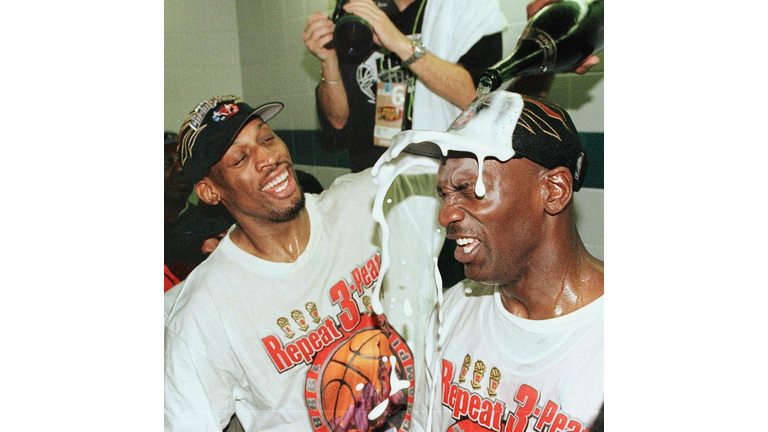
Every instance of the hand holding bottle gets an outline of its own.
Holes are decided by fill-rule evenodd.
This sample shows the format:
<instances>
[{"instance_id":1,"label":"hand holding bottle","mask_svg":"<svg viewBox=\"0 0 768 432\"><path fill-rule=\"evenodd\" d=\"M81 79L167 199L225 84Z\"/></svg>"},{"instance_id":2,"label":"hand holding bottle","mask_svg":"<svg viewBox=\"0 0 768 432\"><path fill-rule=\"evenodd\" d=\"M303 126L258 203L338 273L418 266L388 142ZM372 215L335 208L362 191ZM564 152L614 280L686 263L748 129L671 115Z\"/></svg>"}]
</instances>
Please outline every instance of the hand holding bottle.
<instances>
[{"instance_id":1,"label":"hand holding bottle","mask_svg":"<svg viewBox=\"0 0 768 432\"><path fill-rule=\"evenodd\" d=\"M603 16L604 0L535 0L529 5L528 14L533 13L510 55L484 71L478 87L478 96L496 89L503 83L517 77L529 75L545 76L549 74L571 71L585 72L600 60L594 55L602 49L604 34Z\"/></svg>"},{"instance_id":2,"label":"hand holding bottle","mask_svg":"<svg viewBox=\"0 0 768 432\"><path fill-rule=\"evenodd\" d=\"M359 16L367 21L373 30L373 37L375 43L384 47L404 59L410 57L413 51L413 47L411 42L408 37L398 30L385 11L378 6L371 0L352 0L343 6L344 10L348 13Z\"/></svg>"},{"instance_id":3,"label":"hand holding bottle","mask_svg":"<svg viewBox=\"0 0 768 432\"><path fill-rule=\"evenodd\" d=\"M532 0L526 7L527 19L529 20L540 10L545 6L561 0ZM600 58L593 54L589 56L586 60L571 71L578 74L583 74L589 71L592 66L599 64Z\"/></svg>"}]
</instances>

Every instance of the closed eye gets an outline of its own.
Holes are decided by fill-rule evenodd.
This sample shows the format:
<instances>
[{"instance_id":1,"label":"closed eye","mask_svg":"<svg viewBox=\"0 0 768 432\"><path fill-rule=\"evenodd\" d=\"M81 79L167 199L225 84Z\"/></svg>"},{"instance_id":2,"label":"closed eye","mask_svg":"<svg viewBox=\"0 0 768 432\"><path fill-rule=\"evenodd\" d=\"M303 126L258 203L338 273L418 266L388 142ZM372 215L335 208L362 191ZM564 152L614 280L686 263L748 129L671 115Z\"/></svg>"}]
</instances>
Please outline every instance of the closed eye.
<instances>
[{"instance_id":1,"label":"closed eye","mask_svg":"<svg viewBox=\"0 0 768 432\"><path fill-rule=\"evenodd\" d=\"M230 165L232 167L238 166L245 162L247 158L247 154L245 153L241 153L237 158L235 162Z\"/></svg>"},{"instance_id":2,"label":"closed eye","mask_svg":"<svg viewBox=\"0 0 768 432\"><path fill-rule=\"evenodd\" d=\"M437 189L437 195L444 200L445 200L448 194L453 193L458 193L464 195L470 195L474 197L474 183L470 182L466 182L455 186L449 186L445 188L438 186Z\"/></svg>"}]
</instances>

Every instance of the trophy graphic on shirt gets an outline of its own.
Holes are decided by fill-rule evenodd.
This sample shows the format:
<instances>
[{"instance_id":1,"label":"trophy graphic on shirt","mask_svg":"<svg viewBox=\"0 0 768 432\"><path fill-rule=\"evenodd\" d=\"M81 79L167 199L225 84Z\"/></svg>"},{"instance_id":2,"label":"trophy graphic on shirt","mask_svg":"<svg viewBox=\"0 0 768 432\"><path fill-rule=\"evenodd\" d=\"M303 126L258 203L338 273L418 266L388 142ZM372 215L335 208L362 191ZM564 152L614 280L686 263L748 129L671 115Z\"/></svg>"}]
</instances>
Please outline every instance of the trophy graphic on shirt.
<instances>
[{"instance_id":1,"label":"trophy graphic on shirt","mask_svg":"<svg viewBox=\"0 0 768 432\"><path fill-rule=\"evenodd\" d=\"M321 319L318 312L317 307L315 303L311 301L305 304L306 309L310 315L314 323L318 323Z\"/></svg>"},{"instance_id":2,"label":"trophy graphic on shirt","mask_svg":"<svg viewBox=\"0 0 768 432\"><path fill-rule=\"evenodd\" d=\"M501 377L501 372L497 367L493 367L490 372L489 383L487 391L488 391L489 396L496 396Z\"/></svg>"},{"instance_id":3,"label":"trophy graphic on shirt","mask_svg":"<svg viewBox=\"0 0 768 432\"><path fill-rule=\"evenodd\" d=\"M299 326L300 330L305 331L309 328L309 326L306 322L306 321L302 312L298 310L293 310L291 314L291 315L294 320Z\"/></svg>"},{"instance_id":4,"label":"trophy graphic on shirt","mask_svg":"<svg viewBox=\"0 0 768 432\"><path fill-rule=\"evenodd\" d=\"M366 308L368 314L371 315L374 313L370 297L366 295L365 294L362 298L363 303L365 308Z\"/></svg>"},{"instance_id":5,"label":"trophy graphic on shirt","mask_svg":"<svg viewBox=\"0 0 768 432\"><path fill-rule=\"evenodd\" d=\"M472 388L476 390L481 387L480 383L486 370L486 365L480 360L476 360L474 367L473 378L471 382Z\"/></svg>"},{"instance_id":6,"label":"trophy graphic on shirt","mask_svg":"<svg viewBox=\"0 0 768 432\"><path fill-rule=\"evenodd\" d=\"M285 334L288 338L292 338L293 337L295 333L291 330L290 326L289 321L288 319L284 317L280 317L277 321L278 326L283 330Z\"/></svg>"},{"instance_id":7,"label":"trophy graphic on shirt","mask_svg":"<svg viewBox=\"0 0 768 432\"><path fill-rule=\"evenodd\" d=\"M469 369L471 361L471 357L468 353L464 358L461 370L459 377L459 382L466 382L465 377Z\"/></svg>"}]
</instances>

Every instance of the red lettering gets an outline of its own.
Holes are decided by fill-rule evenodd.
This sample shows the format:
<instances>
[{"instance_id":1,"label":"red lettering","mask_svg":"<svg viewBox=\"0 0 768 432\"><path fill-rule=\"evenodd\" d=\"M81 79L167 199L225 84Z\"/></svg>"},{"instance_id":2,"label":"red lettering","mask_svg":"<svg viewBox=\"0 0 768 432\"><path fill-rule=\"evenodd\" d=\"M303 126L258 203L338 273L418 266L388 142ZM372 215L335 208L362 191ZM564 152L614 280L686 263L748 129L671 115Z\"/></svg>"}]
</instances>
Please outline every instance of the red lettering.
<instances>
[{"instance_id":1,"label":"red lettering","mask_svg":"<svg viewBox=\"0 0 768 432\"><path fill-rule=\"evenodd\" d=\"M470 397L468 411L468 417L474 421L478 419L479 415L478 410L481 404L482 400L478 395L473 393Z\"/></svg>"},{"instance_id":2,"label":"red lettering","mask_svg":"<svg viewBox=\"0 0 768 432\"><path fill-rule=\"evenodd\" d=\"M548 400L537 422L534 427L534 430L541 431L544 425L551 424L558 410L558 405L550 400Z\"/></svg>"},{"instance_id":3,"label":"red lettering","mask_svg":"<svg viewBox=\"0 0 768 432\"><path fill-rule=\"evenodd\" d=\"M363 278L362 276L359 268L355 268L352 272L351 274L353 278L354 282L355 291L357 291L359 295L363 295Z\"/></svg>"},{"instance_id":4,"label":"red lettering","mask_svg":"<svg viewBox=\"0 0 768 432\"><path fill-rule=\"evenodd\" d=\"M318 351L334 342L342 337L335 324L331 318L326 318L324 324L306 335L283 347L278 337L271 335L261 339L271 359L279 372L281 373L289 369L302 362L310 364Z\"/></svg>"},{"instance_id":5,"label":"red lettering","mask_svg":"<svg viewBox=\"0 0 768 432\"><path fill-rule=\"evenodd\" d=\"M450 388L448 398L448 405L452 410L455 405L459 389L457 385L451 385Z\"/></svg>"},{"instance_id":6,"label":"red lettering","mask_svg":"<svg viewBox=\"0 0 768 432\"><path fill-rule=\"evenodd\" d=\"M368 270L365 266L360 269L363 279L363 283L366 287L370 286L372 281L371 280Z\"/></svg>"},{"instance_id":7,"label":"red lettering","mask_svg":"<svg viewBox=\"0 0 768 432\"><path fill-rule=\"evenodd\" d=\"M282 348L282 345L277 337L273 335L271 335L261 339L271 359L279 372L282 372L292 365L286 353Z\"/></svg>"},{"instance_id":8,"label":"red lettering","mask_svg":"<svg viewBox=\"0 0 768 432\"><path fill-rule=\"evenodd\" d=\"M327 328L332 338L331 342L332 342L339 339L343 336L342 335L338 330L335 324L332 319L328 318L327 318L324 324L325 328ZM329 343L325 345L330 345L330 343Z\"/></svg>"},{"instance_id":9,"label":"red lettering","mask_svg":"<svg viewBox=\"0 0 768 432\"><path fill-rule=\"evenodd\" d=\"M298 363L301 361L301 353L300 353L298 348L295 343L291 343L285 347L287 353L293 364Z\"/></svg>"},{"instance_id":10,"label":"red lettering","mask_svg":"<svg viewBox=\"0 0 768 432\"><path fill-rule=\"evenodd\" d=\"M526 428L529 418L530 418L538 400L538 392L532 387L526 384L522 384L519 388L517 393L514 398L518 405L514 413L510 412L509 413L506 420L505 432L523 432Z\"/></svg>"},{"instance_id":11,"label":"red lettering","mask_svg":"<svg viewBox=\"0 0 768 432\"><path fill-rule=\"evenodd\" d=\"M360 313L356 302L351 299L351 292L345 281L341 280L334 285L330 291L330 296L333 304L339 304L342 310L337 316L342 327L346 331L352 331L360 321Z\"/></svg>"},{"instance_id":12,"label":"red lettering","mask_svg":"<svg viewBox=\"0 0 768 432\"><path fill-rule=\"evenodd\" d=\"M341 339L341 333L339 333L339 329L336 328L336 325L331 318L326 318L325 321L325 326L331 334L332 339L331 342ZM330 343L325 344L330 346Z\"/></svg>"},{"instance_id":13,"label":"red lettering","mask_svg":"<svg viewBox=\"0 0 768 432\"><path fill-rule=\"evenodd\" d=\"M294 341L299 350L305 363L310 364L314 355L316 351L312 347L307 337L306 336Z\"/></svg>"},{"instance_id":14,"label":"red lettering","mask_svg":"<svg viewBox=\"0 0 768 432\"><path fill-rule=\"evenodd\" d=\"M308 335L308 339L311 346L315 351L319 351L322 347L322 344L318 332L313 331ZM321 326L318 330L322 329L322 327Z\"/></svg>"},{"instance_id":15,"label":"red lettering","mask_svg":"<svg viewBox=\"0 0 768 432\"><path fill-rule=\"evenodd\" d=\"M498 401L494 403L493 422L492 427L494 430L501 431L501 418L504 411L504 404Z\"/></svg>"},{"instance_id":16,"label":"red lettering","mask_svg":"<svg viewBox=\"0 0 768 432\"><path fill-rule=\"evenodd\" d=\"M492 417L493 409L493 405L491 401L486 399L482 403L481 412L478 419L478 423L486 428L491 428Z\"/></svg>"},{"instance_id":17,"label":"red lettering","mask_svg":"<svg viewBox=\"0 0 768 432\"><path fill-rule=\"evenodd\" d=\"M562 413L558 413L555 418L550 429L550 432L555 432L562 431L565 426L568 419L567 416Z\"/></svg>"},{"instance_id":18,"label":"red lettering","mask_svg":"<svg viewBox=\"0 0 768 432\"><path fill-rule=\"evenodd\" d=\"M453 411L453 418L458 419L463 415L467 414L468 405L469 397L469 392L466 390L458 387L458 392L457 399Z\"/></svg>"},{"instance_id":19,"label":"red lettering","mask_svg":"<svg viewBox=\"0 0 768 432\"><path fill-rule=\"evenodd\" d=\"M451 406L448 399L449 395L452 390L451 385L451 379L453 375L453 364L449 361L443 359L442 362L441 387L442 397L442 403Z\"/></svg>"},{"instance_id":20,"label":"red lettering","mask_svg":"<svg viewBox=\"0 0 768 432\"><path fill-rule=\"evenodd\" d=\"M378 270L377 266L376 259L379 256L377 255L372 259L368 261L367 265L369 270L369 273L374 281L378 278Z\"/></svg>"},{"instance_id":21,"label":"red lettering","mask_svg":"<svg viewBox=\"0 0 768 432\"><path fill-rule=\"evenodd\" d=\"M582 426L577 420L571 420L568 424L567 428L568 426L570 429L566 432L581 432ZM586 432L589 430L587 429L588 430L584 432Z\"/></svg>"}]
</instances>

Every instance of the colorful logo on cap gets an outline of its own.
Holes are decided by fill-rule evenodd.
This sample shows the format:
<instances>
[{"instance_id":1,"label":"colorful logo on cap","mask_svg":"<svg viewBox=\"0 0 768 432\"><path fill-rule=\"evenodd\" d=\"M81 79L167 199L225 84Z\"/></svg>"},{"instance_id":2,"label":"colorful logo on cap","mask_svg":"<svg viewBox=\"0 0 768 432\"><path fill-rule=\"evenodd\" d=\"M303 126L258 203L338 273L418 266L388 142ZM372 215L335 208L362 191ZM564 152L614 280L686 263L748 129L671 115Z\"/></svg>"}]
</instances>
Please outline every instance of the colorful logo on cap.
<instances>
[{"instance_id":1,"label":"colorful logo on cap","mask_svg":"<svg viewBox=\"0 0 768 432\"><path fill-rule=\"evenodd\" d=\"M219 122L225 120L231 116L237 113L239 110L238 106L232 103L228 103L223 105L214 111L212 115L212 121Z\"/></svg>"},{"instance_id":2,"label":"colorful logo on cap","mask_svg":"<svg viewBox=\"0 0 768 432\"><path fill-rule=\"evenodd\" d=\"M536 135L536 129L562 142L562 138L558 132L556 127L550 124L549 120L561 123L566 130L570 130L566 121L565 116L562 110L548 106L541 102L530 98L523 98L529 105L525 106L518 121L518 125L528 130L531 134ZM532 110L533 107L538 107L541 111L542 115Z\"/></svg>"},{"instance_id":3,"label":"colorful logo on cap","mask_svg":"<svg viewBox=\"0 0 768 432\"><path fill-rule=\"evenodd\" d=\"M196 140L198 136L205 127L203 121L207 113L221 102L225 101L230 102L223 106L231 105L237 108L236 104L243 100L233 95L225 95L223 96L215 97L202 102L190 113L182 126L180 134L178 147L182 166L186 165L187 161L191 158Z\"/></svg>"}]
</instances>

